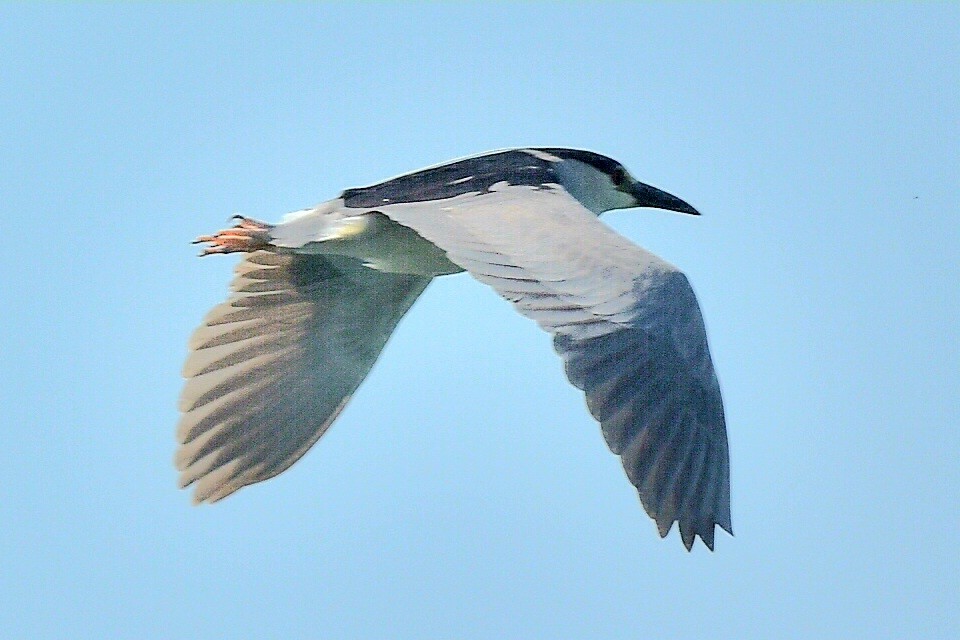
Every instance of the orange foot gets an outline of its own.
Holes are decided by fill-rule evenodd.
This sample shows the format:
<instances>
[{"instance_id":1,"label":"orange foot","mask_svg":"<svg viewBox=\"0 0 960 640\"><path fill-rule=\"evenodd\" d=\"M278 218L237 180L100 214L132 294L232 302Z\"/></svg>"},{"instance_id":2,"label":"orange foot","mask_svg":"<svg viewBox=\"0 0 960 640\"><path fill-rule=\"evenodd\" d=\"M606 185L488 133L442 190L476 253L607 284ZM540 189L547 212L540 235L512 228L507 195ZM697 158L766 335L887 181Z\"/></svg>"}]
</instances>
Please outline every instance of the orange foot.
<instances>
[{"instance_id":1,"label":"orange foot","mask_svg":"<svg viewBox=\"0 0 960 640\"><path fill-rule=\"evenodd\" d=\"M200 256L238 252L250 252L265 248L270 244L269 232L272 225L238 215L231 217L237 222L233 227L218 232L212 235L200 236L192 244L208 243L210 246L204 248Z\"/></svg>"}]
</instances>

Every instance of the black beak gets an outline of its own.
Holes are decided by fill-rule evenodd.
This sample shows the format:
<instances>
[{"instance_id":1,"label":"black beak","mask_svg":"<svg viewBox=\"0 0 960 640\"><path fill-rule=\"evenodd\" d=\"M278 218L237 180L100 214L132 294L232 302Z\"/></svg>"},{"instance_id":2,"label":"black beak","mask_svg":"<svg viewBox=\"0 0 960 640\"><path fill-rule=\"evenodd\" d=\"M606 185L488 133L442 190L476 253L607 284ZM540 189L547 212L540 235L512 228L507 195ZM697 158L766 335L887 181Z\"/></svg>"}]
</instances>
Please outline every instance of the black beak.
<instances>
[{"instance_id":1,"label":"black beak","mask_svg":"<svg viewBox=\"0 0 960 640\"><path fill-rule=\"evenodd\" d=\"M701 215L696 209L686 202L664 191L643 183L638 182L633 185L633 194L637 201L635 206L656 208L684 213L694 215Z\"/></svg>"}]
</instances>

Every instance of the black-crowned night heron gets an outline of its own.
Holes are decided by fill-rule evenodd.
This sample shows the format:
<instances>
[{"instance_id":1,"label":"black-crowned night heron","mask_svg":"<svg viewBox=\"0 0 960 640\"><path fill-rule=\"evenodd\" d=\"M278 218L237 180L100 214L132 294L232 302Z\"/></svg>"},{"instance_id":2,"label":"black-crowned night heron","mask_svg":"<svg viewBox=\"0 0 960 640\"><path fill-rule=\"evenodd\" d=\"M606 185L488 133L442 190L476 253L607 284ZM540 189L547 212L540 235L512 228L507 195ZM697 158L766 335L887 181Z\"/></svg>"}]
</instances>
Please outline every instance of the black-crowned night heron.
<instances>
[{"instance_id":1,"label":"black-crowned night heron","mask_svg":"<svg viewBox=\"0 0 960 640\"><path fill-rule=\"evenodd\" d=\"M501 150L404 175L370 187L345 190L337 199L290 215L276 226L241 217L233 228L196 240L208 244L202 255L245 251L228 300L213 309L191 339L182 397L176 460L182 486L195 485L195 500L212 502L285 471L325 433L367 375L401 317L435 276L465 271L491 287L552 335L571 383L585 392L588 407L663 537L677 521L683 543L690 550L697 535L712 549L716 524L731 533L728 449L723 407L698 304L686 277L675 267L626 240L598 220L598 214L613 209L647 206L697 215L688 203L634 179L619 162L592 152L559 148Z\"/></svg>"}]
</instances>

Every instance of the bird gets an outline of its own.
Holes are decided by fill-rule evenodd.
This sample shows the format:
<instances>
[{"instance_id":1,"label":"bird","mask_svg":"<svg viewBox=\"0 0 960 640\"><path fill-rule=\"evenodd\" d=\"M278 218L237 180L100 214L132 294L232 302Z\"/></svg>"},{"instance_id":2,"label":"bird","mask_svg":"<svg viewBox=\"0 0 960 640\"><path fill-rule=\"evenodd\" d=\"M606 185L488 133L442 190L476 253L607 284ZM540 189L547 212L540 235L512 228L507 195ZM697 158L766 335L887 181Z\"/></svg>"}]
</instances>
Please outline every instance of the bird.
<instances>
[{"instance_id":1,"label":"bird","mask_svg":"<svg viewBox=\"0 0 960 640\"><path fill-rule=\"evenodd\" d=\"M634 178L621 163L593 151L565 148L532 147L492 151L405 174L371 186L345 189L336 199L292 213L275 225L237 215L232 227L193 241L204 246L201 256L242 252L228 299L211 310L190 338L181 396L175 460L181 489L194 485L194 503L213 503L248 485L264 481L286 470L320 439L343 410L370 371L401 318L435 277L467 271L551 334L569 382L584 392L588 409L663 539L675 524L688 552L698 536L712 552L717 525L732 535L728 444L721 392L709 350L702 314L689 280L678 268L640 247L599 221L599 215L610 210L643 207L700 216L696 208L679 198Z\"/></svg>"}]
</instances>

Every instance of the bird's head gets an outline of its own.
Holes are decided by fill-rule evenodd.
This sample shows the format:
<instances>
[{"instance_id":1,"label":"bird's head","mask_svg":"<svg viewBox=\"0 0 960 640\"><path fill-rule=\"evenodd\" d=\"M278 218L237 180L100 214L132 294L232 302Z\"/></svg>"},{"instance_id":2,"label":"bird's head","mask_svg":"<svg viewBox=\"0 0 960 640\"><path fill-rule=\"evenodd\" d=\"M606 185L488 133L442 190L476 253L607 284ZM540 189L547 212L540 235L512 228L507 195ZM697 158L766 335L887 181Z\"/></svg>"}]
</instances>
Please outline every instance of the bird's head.
<instances>
[{"instance_id":1,"label":"bird's head","mask_svg":"<svg viewBox=\"0 0 960 640\"><path fill-rule=\"evenodd\" d=\"M694 215L701 215L695 208L683 200L664 191L635 179L622 164L608 157L588 151L550 148L536 150L557 158L555 168L566 190L589 209L597 214L614 209L641 207L656 208Z\"/></svg>"}]
</instances>

